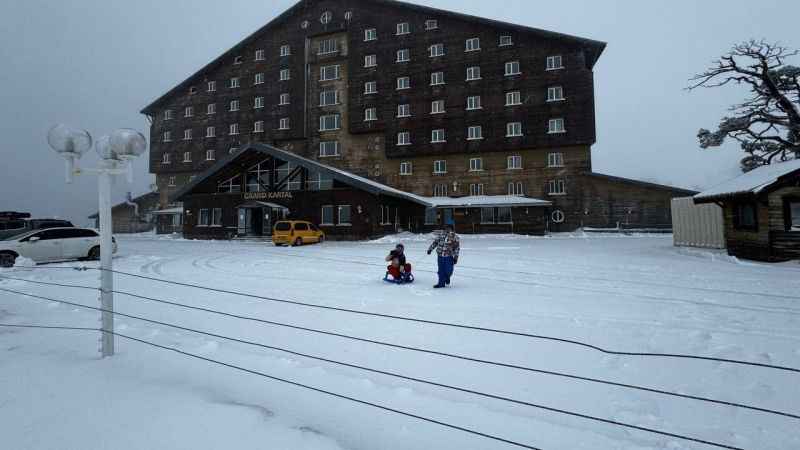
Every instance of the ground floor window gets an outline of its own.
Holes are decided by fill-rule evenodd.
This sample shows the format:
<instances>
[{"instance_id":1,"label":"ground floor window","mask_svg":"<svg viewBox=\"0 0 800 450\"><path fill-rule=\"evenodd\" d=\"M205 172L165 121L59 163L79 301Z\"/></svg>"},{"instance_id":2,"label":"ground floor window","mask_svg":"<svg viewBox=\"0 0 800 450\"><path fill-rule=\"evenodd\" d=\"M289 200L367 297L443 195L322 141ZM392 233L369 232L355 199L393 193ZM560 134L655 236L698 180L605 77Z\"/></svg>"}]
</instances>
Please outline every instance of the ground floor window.
<instances>
[{"instance_id":1,"label":"ground floor window","mask_svg":"<svg viewBox=\"0 0 800 450\"><path fill-rule=\"evenodd\" d=\"M211 222L211 226L216 226L218 227L222 226L222 209L220 208L214 208L212 212Z\"/></svg>"},{"instance_id":2,"label":"ground floor window","mask_svg":"<svg viewBox=\"0 0 800 450\"><path fill-rule=\"evenodd\" d=\"M390 214L390 207L388 206L382 206L380 207L381 211L381 219L380 224L385 225L390 225L392 222L392 218Z\"/></svg>"},{"instance_id":3,"label":"ground floor window","mask_svg":"<svg viewBox=\"0 0 800 450\"><path fill-rule=\"evenodd\" d=\"M437 214L437 210L434 208L426 208L425 211L425 224L428 225L435 225L437 222L438 215Z\"/></svg>"},{"instance_id":4,"label":"ground floor window","mask_svg":"<svg viewBox=\"0 0 800 450\"><path fill-rule=\"evenodd\" d=\"M199 210L198 221L197 225L200 226L209 226L210 222L210 218L209 209L204 208Z\"/></svg>"},{"instance_id":5,"label":"ground floor window","mask_svg":"<svg viewBox=\"0 0 800 450\"><path fill-rule=\"evenodd\" d=\"M351 205L340 205L338 208L338 225L351 225Z\"/></svg>"},{"instance_id":6,"label":"ground floor window","mask_svg":"<svg viewBox=\"0 0 800 450\"><path fill-rule=\"evenodd\" d=\"M511 208L509 207L486 207L481 209L481 224L508 224L513 222Z\"/></svg>"},{"instance_id":7,"label":"ground floor window","mask_svg":"<svg viewBox=\"0 0 800 450\"><path fill-rule=\"evenodd\" d=\"M498 207L497 210L497 223L512 223L512 215L510 207Z\"/></svg>"},{"instance_id":8,"label":"ground floor window","mask_svg":"<svg viewBox=\"0 0 800 450\"><path fill-rule=\"evenodd\" d=\"M321 225L333 225L334 215L334 205L326 205L322 206Z\"/></svg>"},{"instance_id":9,"label":"ground floor window","mask_svg":"<svg viewBox=\"0 0 800 450\"><path fill-rule=\"evenodd\" d=\"M740 204L736 204L734 208L734 227L737 229L747 231L757 231L758 227L757 214L757 207L755 203L742 203Z\"/></svg>"},{"instance_id":10,"label":"ground floor window","mask_svg":"<svg viewBox=\"0 0 800 450\"><path fill-rule=\"evenodd\" d=\"M787 231L796 231L800 232L800 199L790 199L786 201L786 211Z\"/></svg>"},{"instance_id":11,"label":"ground floor window","mask_svg":"<svg viewBox=\"0 0 800 450\"><path fill-rule=\"evenodd\" d=\"M488 224L496 223L495 222L495 209L493 208L481 208L481 223Z\"/></svg>"}]
</instances>

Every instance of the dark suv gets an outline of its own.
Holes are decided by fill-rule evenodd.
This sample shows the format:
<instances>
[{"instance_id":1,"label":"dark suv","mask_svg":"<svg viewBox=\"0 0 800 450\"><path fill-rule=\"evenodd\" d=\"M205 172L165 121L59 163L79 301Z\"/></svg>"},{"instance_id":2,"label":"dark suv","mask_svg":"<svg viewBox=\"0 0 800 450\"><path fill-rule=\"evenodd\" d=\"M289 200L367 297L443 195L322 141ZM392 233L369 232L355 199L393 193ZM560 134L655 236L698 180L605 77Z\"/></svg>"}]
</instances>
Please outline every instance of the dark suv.
<instances>
[{"instance_id":1,"label":"dark suv","mask_svg":"<svg viewBox=\"0 0 800 450\"><path fill-rule=\"evenodd\" d=\"M12 219L10 220L0 220L0 240L31 231L40 229L74 227L74 225L69 221L57 219Z\"/></svg>"}]
</instances>

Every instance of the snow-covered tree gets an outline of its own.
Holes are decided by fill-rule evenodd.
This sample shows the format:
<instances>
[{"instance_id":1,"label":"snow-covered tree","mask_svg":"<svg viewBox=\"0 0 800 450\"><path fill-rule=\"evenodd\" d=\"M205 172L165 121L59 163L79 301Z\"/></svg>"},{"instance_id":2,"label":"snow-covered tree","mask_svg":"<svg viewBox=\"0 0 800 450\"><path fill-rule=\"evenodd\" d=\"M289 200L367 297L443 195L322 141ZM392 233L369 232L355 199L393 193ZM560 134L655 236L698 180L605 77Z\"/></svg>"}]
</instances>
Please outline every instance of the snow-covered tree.
<instances>
[{"instance_id":1,"label":"snow-covered tree","mask_svg":"<svg viewBox=\"0 0 800 450\"><path fill-rule=\"evenodd\" d=\"M800 68L786 63L787 59L798 55L798 51L789 49L779 44L752 40L737 45L728 53L716 60L710 68L692 78L688 89L693 90L700 87L713 88L733 84L746 85L749 89L749 97L743 102L730 107L730 115L723 118L715 131L700 129L697 135L701 148L718 147L728 138L738 141L746 155L741 162L742 170L746 172L759 166L794 158L800 158Z\"/></svg>"}]
</instances>

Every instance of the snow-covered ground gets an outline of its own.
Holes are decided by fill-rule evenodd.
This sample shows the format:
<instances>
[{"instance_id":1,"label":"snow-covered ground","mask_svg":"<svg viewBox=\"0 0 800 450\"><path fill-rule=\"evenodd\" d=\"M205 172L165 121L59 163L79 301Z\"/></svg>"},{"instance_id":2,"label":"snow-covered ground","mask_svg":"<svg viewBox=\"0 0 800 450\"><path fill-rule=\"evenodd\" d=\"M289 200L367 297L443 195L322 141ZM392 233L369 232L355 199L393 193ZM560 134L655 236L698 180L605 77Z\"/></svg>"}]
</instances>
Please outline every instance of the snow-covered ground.
<instances>
[{"instance_id":1,"label":"snow-covered ground","mask_svg":"<svg viewBox=\"0 0 800 450\"><path fill-rule=\"evenodd\" d=\"M535 238L515 236L465 236L452 288L433 291L435 259L425 255L428 236L393 236L369 243L328 243L298 248L276 248L262 243L190 241L149 236L120 237L116 269L148 276L318 304L574 339L615 350L696 354L800 368L800 264L766 265L738 261L720 252L673 248L670 236L574 235ZM511 445L322 394L119 338L116 357L99 359L96 332L0 328L0 448L9 449L441 449L510 449ZM800 420L742 409L442 357L189 310L117 295L117 311L368 367L743 448L781 450L800 448ZM118 290L274 321L494 361L616 381L800 414L800 375L791 372L696 360L614 356L568 344L302 307L116 275ZM705 449L713 447L518 405L119 317L115 329L133 337L546 450L655 449ZM0 323L98 327L98 312L0 291ZM405 243L418 280L414 285L396 286L381 282L383 256L399 240ZM49 282L98 286L98 271L18 268L0 271L0 275ZM0 279L0 287L98 307L97 292ZM84 262L44 266L82 266Z\"/></svg>"}]
</instances>

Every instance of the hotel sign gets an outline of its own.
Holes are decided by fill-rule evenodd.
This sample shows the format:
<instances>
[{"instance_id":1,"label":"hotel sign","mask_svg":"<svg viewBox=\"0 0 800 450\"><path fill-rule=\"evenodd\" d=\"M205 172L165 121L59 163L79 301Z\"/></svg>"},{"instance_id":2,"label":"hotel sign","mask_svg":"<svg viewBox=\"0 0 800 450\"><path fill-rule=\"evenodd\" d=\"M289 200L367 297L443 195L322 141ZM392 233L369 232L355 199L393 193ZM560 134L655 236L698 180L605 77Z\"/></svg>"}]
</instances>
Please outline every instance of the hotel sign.
<instances>
[{"instance_id":1,"label":"hotel sign","mask_svg":"<svg viewBox=\"0 0 800 450\"><path fill-rule=\"evenodd\" d=\"M284 199L289 200L293 199L292 193L287 191L281 192L247 192L243 194L244 200L263 200Z\"/></svg>"}]
</instances>

